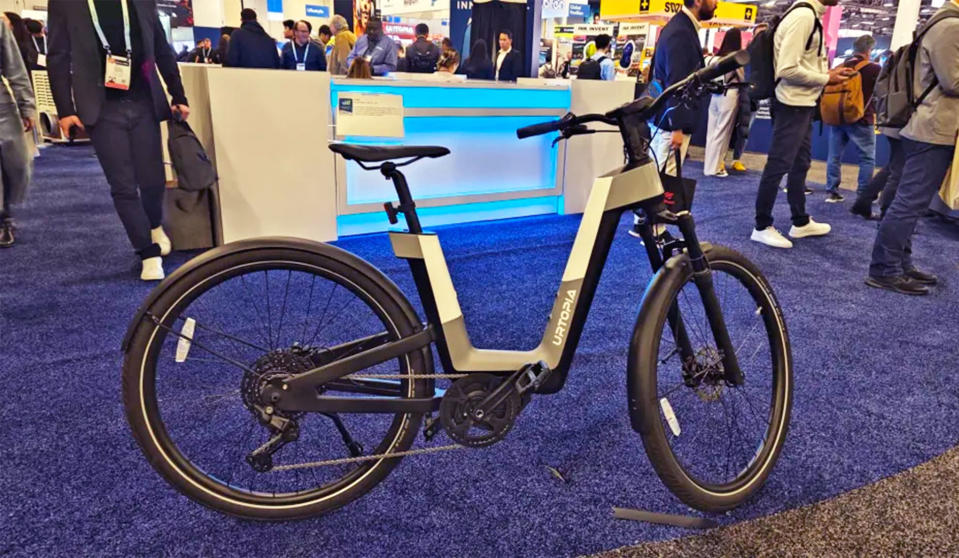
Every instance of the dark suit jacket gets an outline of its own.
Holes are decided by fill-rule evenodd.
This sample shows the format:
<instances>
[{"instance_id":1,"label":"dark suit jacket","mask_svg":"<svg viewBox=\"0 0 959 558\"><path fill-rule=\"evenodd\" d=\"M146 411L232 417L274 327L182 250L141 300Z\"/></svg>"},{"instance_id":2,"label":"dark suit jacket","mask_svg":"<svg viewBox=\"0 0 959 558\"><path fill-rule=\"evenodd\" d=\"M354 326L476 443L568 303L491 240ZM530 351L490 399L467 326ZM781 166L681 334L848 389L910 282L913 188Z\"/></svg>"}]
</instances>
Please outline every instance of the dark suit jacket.
<instances>
[{"instance_id":1,"label":"dark suit jacket","mask_svg":"<svg viewBox=\"0 0 959 558\"><path fill-rule=\"evenodd\" d=\"M473 61L468 60L464 65L460 67L458 73L467 75L468 79L487 80L494 80L494 70L493 63L487 59L483 62Z\"/></svg>"},{"instance_id":2,"label":"dark suit jacket","mask_svg":"<svg viewBox=\"0 0 959 558\"><path fill-rule=\"evenodd\" d=\"M660 81L665 88L685 78L705 65L701 50L701 44L693 22L683 11L671 18L662 30L658 39L654 56L654 78ZM667 108L677 107L670 112L662 126L664 130L682 130L686 133L692 133L698 125L701 110L697 107L689 108L678 108L678 99L674 98L667 104ZM660 123L658 114L653 124Z\"/></svg>"},{"instance_id":3,"label":"dark suit jacket","mask_svg":"<svg viewBox=\"0 0 959 558\"><path fill-rule=\"evenodd\" d=\"M240 28L236 30L231 34L227 56L224 66L230 67L275 69L280 68L281 63L275 40L266 33L260 24L254 21L243 23Z\"/></svg>"},{"instance_id":4,"label":"dark suit jacket","mask_svg":"<svg viewBox=\"0 0 959 558\"><path fill-rule=\"evenodd\" d=\"M522 54L514 48L507 54L499 71L497 77L497 81L516 81L518 77L521 77L523 73L523 63ZM493 61L494 72L496 62L499 56L499 51Z\"/></svg>"},{"instance_id":5,"label":"dark suit jacket","mask_svg":"<svg viewBox=\"0 0 959 558\"><path fill-rule=\"evenodd\" d=\"M325 53L325 46L311 40L306 58L306 71L327 71L327 63ZM284 45L281 58L281 68L288 70L296 70L297 63L293 53L292 41ZM296 55L302 57L302 52ZM304 62L301 58L300 62Z\"/></svg>"},{"instance_id":6,"label":"dark suit jacket","mask_svg":"<svg viewBox=\"0 0 959 558\"><path fill-rule=\"evenodd\" d=\"M96 125L105 96L103 65L103 53L93 25L87 2L71 0L50 0L48 6L48 46L47 67L52 94L60 117L77 115L85 125ZM150 92L158 121L171 118L171 109L157 73L161 73L174 104L187 104L174 52L168 43L158 16L156 0L128 0L134 5L140 28L144 62L140 70Z\"/></svg>"}]
</instances>

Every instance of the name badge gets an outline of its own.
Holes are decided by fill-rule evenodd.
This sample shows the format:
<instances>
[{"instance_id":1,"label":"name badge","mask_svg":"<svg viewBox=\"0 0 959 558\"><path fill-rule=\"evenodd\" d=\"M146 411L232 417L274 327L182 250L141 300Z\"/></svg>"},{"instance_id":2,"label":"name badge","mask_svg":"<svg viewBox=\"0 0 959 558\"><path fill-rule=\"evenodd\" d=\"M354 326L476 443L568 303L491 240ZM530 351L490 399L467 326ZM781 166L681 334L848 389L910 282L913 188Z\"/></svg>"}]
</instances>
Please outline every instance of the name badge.
<instances>
[{"instance_id":1,"label":"name badge","mask_svg":"<svg viewBox=\"0 0 959 558\"><path fill-rule=\"evenodd\" d=\"M129 90L131 81L131 62L129 58L109 55L106 57L105 74L105 87L120 90Z\"/></svg>"},{"instance_id":2,"label":"name badge","mask_svg":"<svg viewBox=\"0 0 959 558\"><path fill-rule=\"evenodd\" d=\"M297 63L296 66L296 70L299 71L304 71L306 70L306 66L305 62L301 63Z\"/></svg>"},{"instance_id":3,"label":"name badge","mask_svg":"<svg viewBox=\"0 0 959 558\"><path fill-rule=\"evenodd\" d=\"M38 54L37 62L37 66L38 65L42 67L46 67L46 55L44 54Z\"/></svg>"}]
</instances>

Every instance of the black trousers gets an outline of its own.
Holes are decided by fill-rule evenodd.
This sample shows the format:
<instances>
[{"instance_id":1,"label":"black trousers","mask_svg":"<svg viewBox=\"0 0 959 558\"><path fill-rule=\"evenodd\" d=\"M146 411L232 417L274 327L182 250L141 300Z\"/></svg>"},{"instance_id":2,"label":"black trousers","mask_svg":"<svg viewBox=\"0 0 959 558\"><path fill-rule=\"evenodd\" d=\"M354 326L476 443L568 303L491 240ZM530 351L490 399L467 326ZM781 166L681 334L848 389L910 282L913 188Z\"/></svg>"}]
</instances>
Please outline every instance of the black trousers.
<instances>
[{"instance_id":1,"label":"black trousers","mask_svg":"<svg viewBox=\"0 0 959 558\"><path fill-rule=\"evenodd\" d=\"M762 230L772 225L774 221L772 214L782 178L788 174L787 183L787 198L791 209L792 221L795 226L803 226L809 223L809 217L805 210L805 190L806 178L811 162L811 145L812 125L815 107L796 107L783 104L774 99L772 108L773 126L772 140L764 170L760 181L756 203L756 230Z\"/></svg>"},{"instance_id":2,"label":"black trousers","mask_svg":"<svg viewBox=\"0 0 959 558\"><path fill-rule=\"evenodd\" d=\"M162 225L162 212L165 189L165 175L162 157L161 132L150 97L117 100L109 99L104 102L99 119L88 131L100 163L111 189L114 205L134 249L143 259L160 256L160 247L152 242L150 230Z\"/></svg>"},{"instance_id":3,"label":"black trousers","mask_svg":"<svg viewBox=\"0 0 959 558\"><path fill-rule=\"evenodd\" d=\"M886 136L890 146L890 155L888 164L871 181L864 192L857 197L854 207L862 212L870 208L873 200L881 194L880 201L881 215L885 215L895 197L902 175L905 162L904 148L901 140Z\"/></svg>"}]
</instances>

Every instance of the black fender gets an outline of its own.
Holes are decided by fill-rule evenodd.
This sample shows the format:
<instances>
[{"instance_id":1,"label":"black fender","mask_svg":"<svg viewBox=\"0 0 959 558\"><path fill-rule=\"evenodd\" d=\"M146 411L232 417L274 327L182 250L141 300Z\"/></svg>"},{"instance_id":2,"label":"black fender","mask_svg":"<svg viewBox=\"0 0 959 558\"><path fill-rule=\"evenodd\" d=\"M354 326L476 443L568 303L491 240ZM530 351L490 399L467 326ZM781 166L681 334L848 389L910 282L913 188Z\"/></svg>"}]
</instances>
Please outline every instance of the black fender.
<instances>
[{"instance_id":1,"label":"black fender","mask_svg":"<svg viewBox=\"0 0 959 558\"><path fill-rule=\"evenodd\" d=\"M644 424L642 409L645 405L658 404L654 401L642 401L640 383L643 379L640 373L641 360L656 347L661 332L652 327L667 301L668 293L680 286L692 272L691 262L688 254L684 252L669 259L656 274L646 289L635 324L629 348L627 371L627 387L628 409L632 428L637 432L647 434L651 425ZM707 258L712 250L712 244L700 243Z\"/></svg>"},{"instance_id":2,"label":"black fender","mask_svg":"<svg viewBox=\"0 0 959 558\"><path fill-rule=\"evenodd\" d=\"M154 288L137 310L127 329L121 345L122 352L127 352L136 330L148 311L166 291L196 269L226 257L248 251L264 249L289 249L328 257L348 266L370 278L390 296L397 301L416 331L420 330L422 322L409 300L396 284L370 263L351 253L329 244L291 237L265 237L229 243L209 250L190 260L164 279L158 286ZM432 358L426 366L432 367ZM414 332L402 332L406 335Z\"/></svg>"}]
</instances>

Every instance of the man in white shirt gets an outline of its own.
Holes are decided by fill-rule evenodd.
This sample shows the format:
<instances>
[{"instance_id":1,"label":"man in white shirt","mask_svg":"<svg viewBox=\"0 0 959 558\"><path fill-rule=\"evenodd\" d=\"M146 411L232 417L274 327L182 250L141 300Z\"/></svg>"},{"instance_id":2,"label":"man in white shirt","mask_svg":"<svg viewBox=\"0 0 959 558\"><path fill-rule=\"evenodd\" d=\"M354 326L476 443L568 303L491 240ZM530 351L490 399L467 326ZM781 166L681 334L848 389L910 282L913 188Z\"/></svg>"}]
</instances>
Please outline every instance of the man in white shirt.
<instances>
[{"instance_id":1,"label":"man in white shirt","mask_svg":"<svg viewBox=\"0 0 959 558\"><path fill-rule=\"evenodd\" d=\"M827 235L832 228L827 224L814 222L805 211L805 182L811 159L812 124L818 100L825 85L843 82L856 72L850 68L839 67L829 71L827 64L827 49L822 25L820 20L827 6L837 5L839 0L800 0L793 5L774 29L774 55L775 75L778 82L772 102L773 137L760 183L756 203L756 224L751 236L752 240L777 248L792 248L792 242L781 234L773 225L772 212L783 176L788 174L787 185L787 196L791 211L793 226L788 233L793 238Z\"/></svg>"},{"instance_id":2,"label":"man in white shirt","mask_svg":"<svg viewBox=\"0 0 959 558\"><path fill-rule=\"evenodd\" d=\"M503 30L499 35L499 45L500 49L496 58L496 79L499 81L515 81L522 73L522 55L517 51L512 48L513 35L510 30Z\"/></svg>"}]
</instances>

